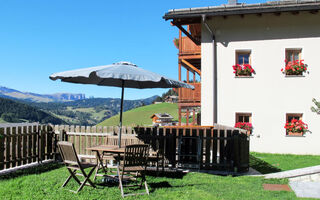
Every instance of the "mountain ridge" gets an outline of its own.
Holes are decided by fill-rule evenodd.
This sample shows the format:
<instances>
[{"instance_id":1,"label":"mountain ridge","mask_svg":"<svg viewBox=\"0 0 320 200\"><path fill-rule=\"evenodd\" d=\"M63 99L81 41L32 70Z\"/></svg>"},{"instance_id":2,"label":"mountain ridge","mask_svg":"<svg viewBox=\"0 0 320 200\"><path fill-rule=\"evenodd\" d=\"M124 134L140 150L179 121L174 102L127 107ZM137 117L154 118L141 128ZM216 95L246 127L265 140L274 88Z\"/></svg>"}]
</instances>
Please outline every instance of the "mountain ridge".
<instances>
[{"instance_id":1,"label":"mountain ridge","mask_svg":"<svg viewBox=\"0 0 320 200\"><path fill-rule=\"evenodd\" d=\"M86 99L84 94L64 93L44 94L40 94L29 92L24 92L14 89L3 86L0 86L0 97L12 99L29 101L30 102L62 102L78 100Z\"/></svg>"}]
</instances>

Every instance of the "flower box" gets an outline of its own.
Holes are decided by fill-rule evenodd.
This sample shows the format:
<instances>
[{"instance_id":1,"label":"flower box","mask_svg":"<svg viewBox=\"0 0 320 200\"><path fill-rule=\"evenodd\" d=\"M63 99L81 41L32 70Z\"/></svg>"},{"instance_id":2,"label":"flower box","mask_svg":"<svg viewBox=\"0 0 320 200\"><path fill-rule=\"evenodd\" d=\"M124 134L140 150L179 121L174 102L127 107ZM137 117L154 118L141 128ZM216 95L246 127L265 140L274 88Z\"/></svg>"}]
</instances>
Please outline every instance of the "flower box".
<instances>
[{"instance_id":1,"label":"flower box","mask_svg":"<svg viewBox=\"0 0 320 200\"><path fill-rule=\"evenodd\" d=\"M289 122L286 122L285 126L284 127L286 130L287 135L296 136L303 136L308 130L308 125L301 120L293 119Z\"/></svg>"},{"instance_id":2,"label":"flower box","mask_svg":"<svg viewBox=\"0 0 320 200\"><path fill-rule=\"evenodd\" d=\"M302 132L288 132L288 134L286 135L293 136L302 136L305 134Z\"/></svg>"},{"instance_id":3,"label":"flower box","mask_svg":"<svg viewBox=\"0 0 320 200\"><path fill-rule=\"evenodd\" d=\"M237 122L234 127L237 128L243 129L247 131L247 135L251 135L252 130L253 128L251 123L247 122Z\"/></svg>"},{"instance_id":4,"label":"flower box","mask_svg":"<svg viewBox=\"0 0 320 200\"><path fill-rule=\"evenodd\" d=\"M233 66L233 68L235 76L240 77L245 77L252 76L252 74L255 74L255 71L250 64L245 64L241 65L237 64Z\"/></svg>"},{"instance_id":5,"label":"flower box","mask_svg":"<svg viewBox=\"0 0 320 200\"><path fill-rule=\"evenodd\" d=\"M290 62L285 61L286 63L286 67L281 69L282 73L283 73L287 76L302 76L303 74L303 73L307 72L307 64L305 64L304 65L303 60L298 60L294 61L288 61Z\"/></svg>"}]
</instances>

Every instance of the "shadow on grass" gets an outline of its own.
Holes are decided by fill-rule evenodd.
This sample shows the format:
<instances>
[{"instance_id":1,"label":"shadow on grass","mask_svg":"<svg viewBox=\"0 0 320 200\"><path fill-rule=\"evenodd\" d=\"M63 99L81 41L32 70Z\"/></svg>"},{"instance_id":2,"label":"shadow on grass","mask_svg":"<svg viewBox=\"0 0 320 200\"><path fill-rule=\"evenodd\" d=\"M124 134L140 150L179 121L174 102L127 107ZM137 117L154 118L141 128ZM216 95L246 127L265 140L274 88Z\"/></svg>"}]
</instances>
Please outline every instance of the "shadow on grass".
<instances>
[{"instance_id":1,"label":"shadow on grass","mask_svg":"<svg viewBox=\"0 0 320 200\"><path fill-rule=\"evenodd\" d=\"M27 168L23 169L19 169L16 171L12 172L8 174L5 174L0 176L0 180L10 179L18 177L27 175L38 174L56 169L63 167L64 167L64 165L56 162L51 162L53 163L47 163L34 167Z\"/></svg>"},{"instance_id":2,"label":"shadow on grass","mask_svg":"<svg viewBox=\"0 0 320 200\"><path fill-rule=\"evenodd\" d=\"M265 174L279 172L282 170L278 168L258 158L252 155L250 155L250 167L251 167L263 174Z\"/></svg>"},{"instance_id":3,"label":"shadow on grass","mask_svg":"<svg viewBox=\"0 0 320 200\"><path fill-rule=\"evenodd\" d=\"M161 172L161 171L157 173L156 171L146 171L146 174L147 176L160 177L170 178L181 179L187 174L181 171L173 171L169 172L165 171L166 172Z\"/></svg>"},{"instance_id":4,"label":"shadow on grass","mask_svg":"<svg viewBox=\"0 0 320 200\"><path fill-rule=\"evenodd\" d=\"M151 189L150 192L154 192L156 189L167 188L179 188L191 186L201 185L205 185L203 184L187 184L175 186L172 186L169 182L165 181L161 181L163 182L152 183L148 183L148 185L149 185Z\"/></svg>"}]
</instances>

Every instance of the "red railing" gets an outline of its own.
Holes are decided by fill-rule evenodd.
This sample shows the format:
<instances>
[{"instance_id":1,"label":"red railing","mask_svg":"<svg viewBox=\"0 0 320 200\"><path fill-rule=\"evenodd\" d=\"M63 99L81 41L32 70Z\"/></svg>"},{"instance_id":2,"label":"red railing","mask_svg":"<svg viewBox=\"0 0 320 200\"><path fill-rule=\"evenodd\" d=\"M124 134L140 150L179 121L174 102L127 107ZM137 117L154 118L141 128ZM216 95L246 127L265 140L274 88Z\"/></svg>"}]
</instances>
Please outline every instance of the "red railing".
<instances>
[{"instance_id":1,"label":"red railing","mask_svg":"<svg viewBox=\"0 0 320 200\"><path fill-rule=\"evenodd\" d=\"M179 89L179 103L188 102L200 102L201 100L201 83L188 83L196 88L194 90L190 89L182 88Z\"/></svg>"}]
</instances>

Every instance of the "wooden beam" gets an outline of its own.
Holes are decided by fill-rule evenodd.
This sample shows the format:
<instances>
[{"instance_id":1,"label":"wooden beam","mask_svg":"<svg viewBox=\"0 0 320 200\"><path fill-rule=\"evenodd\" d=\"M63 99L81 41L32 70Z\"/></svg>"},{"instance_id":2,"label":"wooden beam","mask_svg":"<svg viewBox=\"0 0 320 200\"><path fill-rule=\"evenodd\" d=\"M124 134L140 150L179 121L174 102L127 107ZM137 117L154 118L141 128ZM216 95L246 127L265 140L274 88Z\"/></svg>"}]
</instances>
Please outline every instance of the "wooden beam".
<instances>
[{"instance_id":1,"label":"wooden beam","mask_svg":"<svg viewBox=\"0 0 320 200\"><path fill-rule=\"evenodd\" d=\"M193 83L197 82L196 81L196 76L194 71L193 73Z\"/></svg>"},{"instance_id":2,"label":"wooden beam","mask_svg":"<svg viewBox=\"0 0 320 200\"><path fill-rule=\"evenodd\" d=\"M196 123L195 118L195 109L193 109L193 120L192 125L195 125L195 121Z\"/></svg>"},{"instance_id":3,"label":"wooden beam","mask_svg":"<svg viewBox=\"0 0 320 200\"><path fill-rule=\"evenodd\" d=\"M181 63L179 62L178 70L179 76L179 81L181 81Z\"/></svg>"},{"instance_id":4,"label":"wooden beam","mask_svg":"<svg viewBox=\"0 0 320 200\"><path fill-rule=\"evenodd\" d=\"M179 59L201 59L201 54L197 54L199 55L179 55Z\"/></svg>"},{"instance_id":5,"label":"wooden beam","mask_svg":"<svg viewBox=\"0 0 320 200\"><path fill-rule=\"evenodd\" d=\"M179 30L180 30L188 37L197 45L201 45L201 42L193 37L188 31L184 29L181 25L174 22L172 22L175 26L179 28Z\"/></svg>"},{"instance_id":6,"label":"wooden beam","mask_svg":"<svg viewBox=\"0 0 320 200\"><path fill-rule=\"evenodd\" d=\"M188 127L189 123L189 109L187 107L187 109L186 113L187 111L186 116L186 124Z\"/></svg>"},{"instance_id":7,"label":"wooden beam","mask_svg":"<svg viewBox=\"0 0 320 200\"><path fill-rule=\"evenodd\" d=\"M186 75L187 83L189 83L189 69L187 69Z\"/></svg>"},{"instance_id":8,"label":"wooden beam","mask_svg":"<svg viewBox=\"0 0 320 200\"><path fill-rule=\"evenodd\" d=\"M183 63L189 67L194 71L197 72L201 77L201 71L195 67L190 63L187 61L183 59L181 59L182 63Z\"/></svg>"},{"instance_id":9,"label":"wooden beam","mask_svg":"<svg viewBox=\"0 0 320 200\"><path fill-rule=\"evenodd\" d=\"M178 125L181 126L181 107L179 107L179 113L178 122L179 120Z\"/></svg>"}]
</instances>

